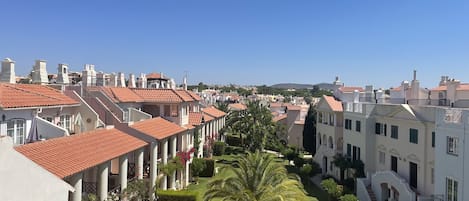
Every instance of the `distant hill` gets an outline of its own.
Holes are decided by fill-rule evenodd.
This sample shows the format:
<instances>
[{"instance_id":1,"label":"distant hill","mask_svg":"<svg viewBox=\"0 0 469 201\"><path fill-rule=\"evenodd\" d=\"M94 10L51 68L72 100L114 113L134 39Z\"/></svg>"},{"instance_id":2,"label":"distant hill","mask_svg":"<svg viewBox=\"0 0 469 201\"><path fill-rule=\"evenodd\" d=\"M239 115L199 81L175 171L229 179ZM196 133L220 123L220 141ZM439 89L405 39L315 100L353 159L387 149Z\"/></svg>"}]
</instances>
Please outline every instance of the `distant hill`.
<instances>
[{"instance_id":1,"label":"distant hill","mask_svg":"<svg viewBox=\"0 0 469 201\"><path fill-rule=\"evenodd\" d=\"M281 84L276 84L269 87L275 88L284 89L312 89L313 87L313 85L309 84L304 84L288 83L279 83Z\"/></svg>"},{"instance_id":2,"label":"distant hill","mask_svg":"<svg viewBox=\"0 0 469 201\"><path fill-rule=\"evenodd\" d=\"M328 90L332 90L334 89L334 85L333 84L325 83L320 83L312 85L313 84L306 84L288 83L279 83L281 84L276 84L271 86L272 88L287 89L311 89L315 86L317 86L320 88L318 89Z\"/></svg>"}]
</instances>

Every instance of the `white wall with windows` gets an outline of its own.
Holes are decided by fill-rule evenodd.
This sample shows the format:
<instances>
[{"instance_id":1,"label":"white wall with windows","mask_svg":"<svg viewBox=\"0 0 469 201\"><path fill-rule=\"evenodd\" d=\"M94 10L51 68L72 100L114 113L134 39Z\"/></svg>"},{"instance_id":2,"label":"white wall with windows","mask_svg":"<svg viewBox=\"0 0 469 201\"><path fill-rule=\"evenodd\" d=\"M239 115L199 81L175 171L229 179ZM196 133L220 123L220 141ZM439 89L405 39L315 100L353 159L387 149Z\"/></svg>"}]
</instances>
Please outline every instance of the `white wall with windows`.
<instances>
[{"instance_id":1,"label":"white wall with windows","mask_svg":"<svg viewBox=\"0 0 469 201\"><path fill-rule=\"evenodd\" d=\"M469 110L465 109L438 109L437 114L437 124L435 140L435 166L434 170L435 190L435 194L438 195L443 196L445 200L451 201L456 200L469 200L469 193L465 193L463 187L469 180L469 174L467 174L467 170L469 167L469 147L465 145L466 136L469 136Z\"/></svg>"},{"instance_id":2,"label":"white wall with windows","mask_svg":"<svg viewBox=\"0 0 469 201\"><path fill-rule=\"evenodd\" d=\"M17 145L22 144L26 142L31 125L33 117L33 110L6 110L0 111L0 121L1 119L0 128L0 135L8 135L13 139L13 143Z\"/></svg>"}]
</instances>

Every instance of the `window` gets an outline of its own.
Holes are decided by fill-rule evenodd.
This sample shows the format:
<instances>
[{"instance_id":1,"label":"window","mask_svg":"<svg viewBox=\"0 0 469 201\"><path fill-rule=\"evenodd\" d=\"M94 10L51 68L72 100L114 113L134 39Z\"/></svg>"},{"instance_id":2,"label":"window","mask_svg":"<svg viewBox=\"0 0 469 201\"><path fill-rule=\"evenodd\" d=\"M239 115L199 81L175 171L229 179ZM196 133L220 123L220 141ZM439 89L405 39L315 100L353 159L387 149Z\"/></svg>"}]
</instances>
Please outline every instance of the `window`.
<instances>
[{"instance_id":1,"label":"window","mask_svg":"<svg viewBox=\"0 0 469 201\"><path fill-rule=\"evenodd\" d=\"M384 134L385 137L387 135L386 131L387 133L386 129L387 131L387 125L385 124L380 123L376 123L375 126L375 134L382 135L380 134Z\"/></svg>"},{"instance_id":2,"label":"window","mask_svg":"<svg viewBox=\"0 0 469 201\"><path fill-rule=\"evenodd\" d=\"M456 137L452 137L448 136L447 139L447 153L450 154L454 155L458 155L458 138Z\"/></svg>"},{"instance_id":3,"label":"window","mask_svg":"<svg viewBox=\"0 0 469 201\"><path fill-rule=\"evenodd\" d=\"M164 116L169 117L171 115L171 111L169 110L171 110L171 106L169 105L164 105Z\"/></svg>"},{"instance_id":4,"label":"window","mask_svg":"<svg viewBox=\"0 0 469 201\"><path fill-rule=\"evenodd\" d=\"M431 168L431 184L434 184L434 168Z\"/></svg>"},{"instance_id":5,"label":"window","mask_svg":"<svg viewBox=\"0 0 469 201\"><path fill-rule=\"evenodd\" d=\"M357 132L361 132L361 121L358 121L357 119L355 129Z\"/></svg>"},{"instance_id":6,"label":"window","mask_svg":"<svg viewBox=\"0 0 469 201\"><path fill-rule=\"evenodd\" d=\"M334 115L333 114L329 114L329 125L333 126L334 124Z\"/></svg>"},{"instance_id":7,"label":"window","mask_svg":"<svg viewBox=\"0 0 469 201\"><path fill-rule=\"evenodd\" d=\"M385 152L379 151L379 163L381 164L385 164Z\"/></svg>"},{"instance_id":8,"label":"window","mask_svg":"<svg viewBox=\"0 0 469 201\"><path fill-rule=\"evenodd\" d=\"M458 183L457 181L450 178L446 178L446 195L447 201L457 201L458 199Z\"/></svg>"},{"instance_id":9,"label":"window","mask_svg":"<svg viewBox=\"0 0 469 201\"><path fill-rule=\"evenodd\" d=\"M398 139L398 126L392 125L391 126L391 138Z\"/></svg>"},{"instance_id":10,"label":"window","mask_svg":"<svg viewBox=\"0 0 469 201\"><path fill-rule=\"evenodd\" d=\"M171 105L171 117L178 117L178 105Z\"/></svg>"},{"instance_id":11,"label":"window","mask_svg":"<svg viewBox=\"0 0 469 201\"><path fill-rule=\"evenodd\" d=\"M410 128L409 133L409 139L410 143L418 144L418 130L416 129Z\"/></svg>"},{"instance_id":12,"label":"window","mask_svg":"<svg viewBox=\"0 0 469 201\"><path fill-rule=\"evenodd\" d=\"M23 119L12 119L7 122L7 135L13 138L14 143L17 144L24 144L25 142L25 120Z\"/></svg>"},{"instance_id":13,"label":"window","mask_svg":"<svg viewBox=\"0 0 469 201\"><path fill-rule=\"evenodd\" d=\"M352 120L348 119L345 119L345 129L350 130L352 129Z\"/></svg>"},{"instance_id":14,"label":"window","mask_svg":"<svg viewBox=\"0 0 469 201\"><path fill-rule=\"evenodd\" d=\"M357 155L356 160L361 160L361 156L360 158L361 154L361 150L360 147L357 147Z\"/></svg>"},{"instance_id":15,"label":"window","mask_svg":"<svg viewBox=\"0 0 469 201\"><path fill-rule=\"evenodd\" d=\"M322 124L323 116L322 112L318 112L318 121L320 124L321 122Z\"/></svg>"},{"instance_id":16,"label":"window","mask_svg":"<svg viewBox=\"0 0 469 201\"><path fill-rule=\"evenodd\" d=\"M395 156L391 156L391 170L397 173L397 157Z\"/></svg>"},{"instance_id":17,"label":"window","mask_svg":"<svg viewBox=\"0 0 469 201\"><path fill-rule=\"evenodd\" d=\"M435 132L432 132L432 147L435 147Z\"/></svg>"},{"instance_id":18,"label":"window","mask_svg":"<svg viewBox=\"0 0 469 201\"><path fill-rule=\"evenodd\" d=\"M62 128L67 129L70 133L71 131L71 115L61 115L60 118L59 124Z\"/></svg>"},{"instance_id":19,"label":"window","mask_svg":"<svg viewBox=\"0 0 469 201\"><path fill-rule=\"evenodd\" d=\"M352 151L353 156L352 154L352 159L353 161L357 160L357 147L355 146L353 146L353 150L352 148L353 152Z\"/></svg>"},{"instance_id":20,"label":"window","mask_svg":"<svg viewBox=\"0 0 469 201\"><path fill-rule=\"evenodd\" d=\"M331 136L329 136L329 148L333 149L333 140Z\"/></svg>"}]
</instances>

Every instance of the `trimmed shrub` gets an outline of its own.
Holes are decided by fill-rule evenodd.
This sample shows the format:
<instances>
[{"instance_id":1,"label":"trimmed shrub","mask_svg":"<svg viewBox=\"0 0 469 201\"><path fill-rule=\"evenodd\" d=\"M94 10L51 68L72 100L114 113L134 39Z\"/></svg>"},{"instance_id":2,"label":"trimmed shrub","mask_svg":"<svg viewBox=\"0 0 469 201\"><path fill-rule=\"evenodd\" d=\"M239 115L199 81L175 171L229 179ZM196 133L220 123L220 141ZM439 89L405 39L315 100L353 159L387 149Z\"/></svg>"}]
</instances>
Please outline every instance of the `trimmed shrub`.
<instances>
[{"instance_id":1,"label":"trimmed shrub","mask_svg":"<svg viewBox=\"0 0 469 201\"><path fill-rule=\"evenodd\" d=\"M313 170L312 166L309 164L305 164L304 166L300 168L300 175L305 178L310 177L311 173Z\"/></svg>"},{"instance_id":2,"label":"trimmed shrub","mask_svg":"<svg viewBox=\"0 0 469 201\"><path fill-rule=\"evenodd\" d=\"M180 191L169 191L157 190L158 201L197 201L198 192Z\"/></svg>"},{"instance_id":3,"label":"trimmed shrub","mask_svg":"<svg viewBox=\"0 0 469 201\"><path fill-rule=\"evenodd\" d=\"M303 158L299 157L296 157L292 160L294 161L294 165L298 168L301 168L304 164L305 163Z\"/></svg>"},{"instance_id":4,"label":"trimmed shrub","mask_svg":"<svg viewBox=\"0 0 469 201\"><path fill-rule=\"evenodd\" d=\"M225 143L223 142L218 141L216 142L215 142L213 146L214 146L213 149L213 154L216 156L220 156L224 154L225 152Z\"/></svg>"},{"instance_id":5,"label":"trimmed shrub","mask_svg":"<svg viewBox=\"0 0 469 201\"><path fill-rule=\"evenodd\" d=\"M200 177L210 177L214 176L215 162L213 159L204 159L205 161L205 167L199 174Z\"/></svg>"},{"instance_id":6,"label":"trimmed shrub","mask_svg":"<svg viewBox=\"0 0 469 201\"><path fill-rule=\"evenodd\" d=\"M240 138L238 137L240 136L227 135L226 138L226 143L231 146L233 146L242 147L242 143Z\"/></svg>"}]
</instances>

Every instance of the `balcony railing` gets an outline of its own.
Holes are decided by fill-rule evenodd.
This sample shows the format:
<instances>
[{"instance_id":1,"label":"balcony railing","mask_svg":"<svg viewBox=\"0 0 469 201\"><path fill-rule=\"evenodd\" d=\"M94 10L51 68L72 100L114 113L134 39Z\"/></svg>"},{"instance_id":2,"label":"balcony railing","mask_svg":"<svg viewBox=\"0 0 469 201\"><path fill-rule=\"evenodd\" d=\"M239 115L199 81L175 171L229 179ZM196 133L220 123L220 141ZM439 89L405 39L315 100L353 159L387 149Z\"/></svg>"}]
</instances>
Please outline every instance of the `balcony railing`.
<instances>
[{"instance_id":1,"label":"balcony railing","mask_svg":"<svg viewBox=\"0 0 469 201\"><path fill-rule=\"evenodd\" d=\"M95 182L83 182L83 192L87 193L96 194L97 192L97 183Z\"/></svg>"}]
</instances>

